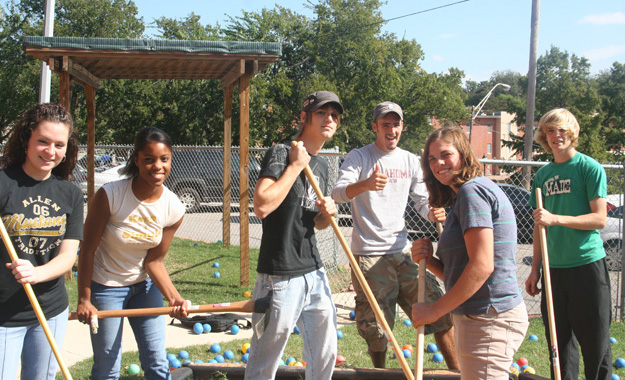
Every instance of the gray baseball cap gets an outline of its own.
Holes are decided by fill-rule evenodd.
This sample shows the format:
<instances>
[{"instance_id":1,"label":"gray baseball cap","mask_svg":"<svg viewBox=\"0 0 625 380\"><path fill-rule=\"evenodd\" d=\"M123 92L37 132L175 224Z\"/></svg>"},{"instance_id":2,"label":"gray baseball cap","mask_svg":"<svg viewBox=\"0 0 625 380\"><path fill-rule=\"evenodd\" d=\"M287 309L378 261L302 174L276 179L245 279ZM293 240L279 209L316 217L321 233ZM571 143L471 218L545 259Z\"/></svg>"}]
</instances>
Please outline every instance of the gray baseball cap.
<instances>
[{"instance_id":1,"label":"gray baseball cap","mask_svg":"<svg viewBox=\"0 0 625 380\"><path fill-rule=\"evenodd\" d=\"M401 108L398 104L389 101L385 101L377 105L373 113L373 120L375 121L383 117L392 112L397 114L403 122L403 113Z\"/></svg>"},{"instance_id":2,"label":"gray baseball cap","mask_svg":"<svg viewBox=\"0 0 625 380\"><path fill-rule=\"evenodd\" d=\"M308 112L312 112L329 103L334 103L341 114L344 112L343 106L340 102L339 98L335 93L328 91L317 91L307 96L303 103L303 111Z\"/></svg>"}]
</instances>

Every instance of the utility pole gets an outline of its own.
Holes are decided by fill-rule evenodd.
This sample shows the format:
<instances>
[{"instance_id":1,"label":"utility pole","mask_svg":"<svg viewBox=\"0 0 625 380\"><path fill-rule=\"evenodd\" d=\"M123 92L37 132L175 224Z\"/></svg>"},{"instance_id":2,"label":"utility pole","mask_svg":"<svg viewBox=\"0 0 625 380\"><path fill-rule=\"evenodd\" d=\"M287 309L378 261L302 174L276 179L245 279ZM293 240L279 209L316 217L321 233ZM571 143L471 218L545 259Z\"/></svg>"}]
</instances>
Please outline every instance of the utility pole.
<instances>
[{"instance_id":1,"label":"utility pole","mask_svg":"<svg viewBox=\"0 0 625 380\"><path fill-rule=\"evenodd\" d=\"M532 161L532 155L535 102L537 67L537 53L538 37L540 0L532 0L531 28L528 78L527 103L525 127L524 143L523 160ZM530 189L531 166L524 166L522 172L522 183L524 188Z\"/></svg>"},{"instance_id":2,"label":"utility pole","mask_svg":"<svg viewBox=\"0 0 625 380\"><path fill-rule=\"evenodd\" d=\"M39 104L51 102L50 101L51 73L49 68L47 64L42 61L41 66L40 88L39 99ZM45 16L44 21L44 37L53 36L54 18L55 0L46 0Z\"/></svg>"}]
</instances>

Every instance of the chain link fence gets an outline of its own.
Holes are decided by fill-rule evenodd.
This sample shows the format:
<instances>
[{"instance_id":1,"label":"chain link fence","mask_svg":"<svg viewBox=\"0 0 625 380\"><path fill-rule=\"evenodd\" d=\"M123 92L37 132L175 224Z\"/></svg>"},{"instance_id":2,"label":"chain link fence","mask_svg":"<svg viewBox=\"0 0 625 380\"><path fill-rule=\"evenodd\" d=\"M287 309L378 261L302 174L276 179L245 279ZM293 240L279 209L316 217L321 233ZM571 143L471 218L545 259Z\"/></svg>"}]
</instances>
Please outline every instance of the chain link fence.
<instances>
[{"instance_id":1,"label":"chain link fence","mask_svg":"<svg viewBox=\"0 0 625 380\"><path fill-rule=\"evenodd\" d=\"M231 153L230 191L231 195L229 228L224 229L223 165L224 147L175 146L172 169L166 185L180 197L187 209L187 215L177 233L177 237L210 242L229 242L233 245L240 245L239 182L239 148L233 147ZM522 289L531 269L532 253L533 210L529 204L530 193L524 186L529 184L536 170L545 163L483 159L484 173L498 184L508 196L515 210L518 230L517 260L519 285ZM609 264L615 318L622 318L622 306L624 302L622 278L623 238L623 202L625 165L604 165L608 179L608 221L601 233ZM340 244L331 227L317 233L318 246L328 274L337 307L352 308L354 295L352 291L349 264ZM94 184L96 189L105 183L120 178L118 171L130 156L132 146L102 146L96 147ZM413 203L409 201L404 216L411 240L430 235L436 241L437 235L435 225L422 217L414 210ZM266 148L250 148L249 161L249 189L250 208L253 208L253 190L256 183ZM321 153L328 161L330 168L330 185L335 182L345 154L333 149ZM347 242L351 242L352 226L349 205L339 205L338 223ZM86 192L86 147L81 147L73 181ZM249 225L249 248L259 248L262 231L260 220L250 212ZM529 314L540 315L540 297L529 297L524 291ZM522 167L531 166L530 178L524 178ZM229 231L229 236L224 236L224 231Z\"/></svg>"}]
</instances>

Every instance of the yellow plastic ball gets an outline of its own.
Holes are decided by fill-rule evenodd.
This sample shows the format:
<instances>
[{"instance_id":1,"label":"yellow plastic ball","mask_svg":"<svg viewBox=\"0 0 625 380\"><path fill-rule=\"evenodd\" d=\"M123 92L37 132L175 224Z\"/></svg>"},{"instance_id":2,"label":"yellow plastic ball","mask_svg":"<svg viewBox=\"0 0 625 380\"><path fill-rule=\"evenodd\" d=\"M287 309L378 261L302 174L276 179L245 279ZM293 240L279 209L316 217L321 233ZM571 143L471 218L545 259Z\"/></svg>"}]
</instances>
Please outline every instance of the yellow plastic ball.
<instances>
[{"instance_id":1,"label":"yellow plastic ball","mask_svg":"<svg viewBox=\"0 0 625 380\"><path fill-rule=\"evenodd\" d=\"M248 352L248 350L250 347L250 343L246 343L244 344L243 344L241 348L241 352L244 354Z\"/></svg>"},{"instance_id":2,"label":"yellow plastic ball","mask_svg":"<svg viewBox=\"0 0 625 380\"><path fill-rule=\"evenodd\" d=\"M252 296L251 292L249 291L245 291L243 294L244 297L247 298L251 298Z\"/></svg>"},{"instance_id":3,"label":"yellow plastic ball","mask_svg":"<svg viewBox=\"0 0 625 380\"><path fill-rule=\"evenodd\" d=\"M298 362L295 360L294 360L290 362L289 361L288 366L296 366Z\"/></svg>"},{"instance_id":4,"label":"yellow plastic ball","mask_svg":"<svg viewBox=\"0 0 625 380\"><path fill-rule=\"evenodd\" d=\"M526 367L528 368L525 368L523 372L526 373L531 374L535 374L535 372L534 368L530 367Z\"/></svg>"},{"instance_id":5,"label":"yellow plastic ball","mask_svg":"<svg viewBox=\"0 0 625 380\"><path fill-rule=\"evenodd\" d=\"M302 367L304 366L303 363L299 362L296 361L294 365L295 366Z\"/></svg>"}]
</instances>

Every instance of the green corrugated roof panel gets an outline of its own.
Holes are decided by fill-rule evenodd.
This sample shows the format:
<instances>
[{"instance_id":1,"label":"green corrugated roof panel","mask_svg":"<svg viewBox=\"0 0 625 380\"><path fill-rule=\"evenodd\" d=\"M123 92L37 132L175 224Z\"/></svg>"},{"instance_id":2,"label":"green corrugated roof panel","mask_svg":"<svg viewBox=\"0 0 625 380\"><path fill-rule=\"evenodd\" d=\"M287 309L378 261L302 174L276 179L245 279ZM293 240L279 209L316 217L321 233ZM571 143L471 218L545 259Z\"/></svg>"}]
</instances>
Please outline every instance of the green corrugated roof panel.
<instances>
[{"instance_id":1,"label":"green corrugated roof panel","mask_svg":"<svg viewBox=\"0 0 625 380\"><path fill-rule=\"evenodd\" d=\"M68 37L55 37L25 36L24 41L24 47L60 48L109 50L128 51L176 51L194 53L208 52L209 53L232 54L267 55L281 55L281 44L276 42L217 41L189 40L145 39L96 38Z\"/></svg>"}]
</instances>

